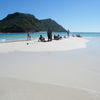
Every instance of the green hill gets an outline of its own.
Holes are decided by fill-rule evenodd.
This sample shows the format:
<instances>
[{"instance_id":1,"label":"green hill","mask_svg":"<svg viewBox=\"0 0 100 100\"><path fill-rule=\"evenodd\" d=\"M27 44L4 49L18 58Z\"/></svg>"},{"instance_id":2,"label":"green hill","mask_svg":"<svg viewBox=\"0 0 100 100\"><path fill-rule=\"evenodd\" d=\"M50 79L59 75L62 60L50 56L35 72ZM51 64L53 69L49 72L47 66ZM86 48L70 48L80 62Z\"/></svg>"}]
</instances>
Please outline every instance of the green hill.
<instances>
[{"instance_id":1,"label":"green hill","mask_svg":"<svg viewBox=\"0 0 100 100\"><path fill-rule=\"evenodd\" d=\"M42 31L47 31L49 27L50 28L54 31L57 32L62 32L66 31L63 27L53 20L51 19L46 19L44 20L40 20L41 23L43 27L42 26Z\"/></svg>"},{"instance_id":2,"label":"green hill","mask_svg":"<svg viewBox=\"0 0 100 100\"><path fill-rule=\"evenodd\" d=\"M30 14L28 14L16 12L17 13L10 14L6 16L8 17L3 18L5 19L0 20L0 32L6 33L11 32L9 33L24 32L30 32L28 31L32 32L47 31L48 28L53 28L51 29L55 32L62 32L66 31L63 27L53 20L52 19L48 19L40 20L38 19L34 16Z\"/></svg>"}]
</instances>

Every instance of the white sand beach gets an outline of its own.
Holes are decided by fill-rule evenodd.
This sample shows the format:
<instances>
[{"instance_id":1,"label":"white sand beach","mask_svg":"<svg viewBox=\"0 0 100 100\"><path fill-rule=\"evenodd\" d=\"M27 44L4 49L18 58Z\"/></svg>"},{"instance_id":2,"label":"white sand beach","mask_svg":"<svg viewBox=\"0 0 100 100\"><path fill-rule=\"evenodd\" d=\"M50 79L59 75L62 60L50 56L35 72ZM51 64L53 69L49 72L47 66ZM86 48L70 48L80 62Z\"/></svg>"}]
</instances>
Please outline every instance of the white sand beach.
<instances>
[{"instance_id":1,"label":"white sand beach","mask_svg":"<svg viewBox=\"0 0 100 100\"><path fill-rule=\"evenodd\" d=\"M66 51L76 49L82 48L86 48L86 44L88 41L88 40L81 38L75 38L72 37L64 39L57 41L59 40L54 40L51 42L38 42L38 41L37 39L32 41L26 41L14 42L4 43L0 44L0 52L11 52L18 51L22 51L27 52L25 51L30 52L30 51L33 52L43 52L47 51L45 52L54 51ZM29 43L29 45L26 44Z\"/></svg>"},{"instance_id":2,"label":"white sand beach","mask_svg":"<svg viewBox=\"0 0 100 100\"><path fill-rule=\"evenodd\" d=\"M8 43L1 43L0 46L0 100L100 100L100 85L99 87L100 81L100 47L99 42L100 44L100 39L98 38L89 38L89 40L85 38L81 38L72 37L64 39L58 41L54 40L51 42L46 42L28 41L29 45L27 45L27 41L14 42Z\"/></svg>"}]
</instances>

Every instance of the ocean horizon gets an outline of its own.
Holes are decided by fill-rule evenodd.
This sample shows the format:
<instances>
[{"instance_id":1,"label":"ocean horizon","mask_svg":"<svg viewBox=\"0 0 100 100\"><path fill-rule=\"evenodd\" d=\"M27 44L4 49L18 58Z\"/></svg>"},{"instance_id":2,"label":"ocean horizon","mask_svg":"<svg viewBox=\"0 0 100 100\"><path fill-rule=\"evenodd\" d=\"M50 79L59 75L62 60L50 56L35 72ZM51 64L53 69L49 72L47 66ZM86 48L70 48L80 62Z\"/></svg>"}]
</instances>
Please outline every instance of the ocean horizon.
<instances>
[{"instance_id":1,"label":"ocean horizon","mask_svg":"<svg viewBox=\"0 0 100 100\"><path fill-rule=\"evenodd\" d=\"M27 33L0 33L0 43L8 42L13 41L26 40L27 38ZM71 31L70 36L76 36L76 34L78 34L82 36L83 37L100 37L100 32L72 32ZM40 34L41 35L45 37L47 37L47 32L33 32L35 33L30 33L31 37L33 40L37 38L39 38ZM67 33L65 32L54 32L51 34L56 35L60 34L58 35L62 36L67 36Z\"/></svg>"}]
</instances>

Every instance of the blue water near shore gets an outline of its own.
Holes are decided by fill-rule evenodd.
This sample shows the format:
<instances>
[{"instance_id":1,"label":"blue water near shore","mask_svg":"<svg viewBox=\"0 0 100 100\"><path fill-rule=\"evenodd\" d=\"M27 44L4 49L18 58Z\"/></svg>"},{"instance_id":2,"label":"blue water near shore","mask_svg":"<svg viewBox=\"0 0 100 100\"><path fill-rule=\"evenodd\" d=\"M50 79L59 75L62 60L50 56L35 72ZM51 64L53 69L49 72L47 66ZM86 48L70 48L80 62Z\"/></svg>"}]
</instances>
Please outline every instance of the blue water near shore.
<instances>
[{"instance_id":1,"label":"blue water near shore","mask_svg":"<svg viewBox=\"0 0 100 100\"><path fill-rule=\"evenodd\" d=\"M26 40L27 38L27 33L0 33L0 42L6 42L11 41L22 40ZM79 34L84 37L100 37L100 32L74 32L70 33L71 37L72 35L76 36L74 35ZM47 33L45 32L38 32L34 33L30 33L30 34L32 38L33 39L37 38L41 35L44 35L42 36L47 37ZM55 33L55 35L59 35L58 34L62 36L67 36L67 33L65 32L53 32L53 36Z\"/></svg>"}]
</instances>

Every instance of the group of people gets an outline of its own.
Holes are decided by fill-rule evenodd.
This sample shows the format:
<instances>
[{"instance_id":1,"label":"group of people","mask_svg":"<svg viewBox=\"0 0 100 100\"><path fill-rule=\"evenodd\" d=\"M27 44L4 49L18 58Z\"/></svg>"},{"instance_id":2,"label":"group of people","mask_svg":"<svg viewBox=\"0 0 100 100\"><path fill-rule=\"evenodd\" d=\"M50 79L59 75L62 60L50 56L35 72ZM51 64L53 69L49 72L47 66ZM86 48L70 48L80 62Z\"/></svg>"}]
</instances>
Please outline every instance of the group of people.
<instances>
[{"instance_id":1,"label":"group of people","mask_svg":"<svg viewBox=\"0 0 100 100\"><path fill-rule=\"evenodd\" d=\"M52 29L49 28L47 32L47 34L48 40L46 41L52 41ZM54 36L54 40L59 40L63 38L58 34L57 37L55 34ZM46 42L45 38L41 35L40 34L39 41ZM68 30L66 31L69 38L69 35L70 31Z\"/></svg>"},{"instance_id":2,"label":"group of people","mask_svg":"<svg viewBox=\"0 0 100 100\"><path fill-rule=\"evenodd\" d=\"M48 29L47 34L48 40L46 41L44 37L41 35L40 34L39 41L45 42L50 41L52 41L52 30L50 29ZM56 35L58 36L54 35L54 40L58 40L62 38L60 35Z\"/></svg>"},{"instance_id":3,"label":"group of people","mask_svg":"<svg viewBox=\"0 0 100 100\"><path fill-rule=\"evenodd\" d=\"M54 36L54 40L58 40L62 39L62 35L61 37L58 33L57 37L55 34Z\"/></svg>"},{"instance_id":4,"label":"group of people","mask_svg":"<svg viewBox=\"0 0 100 100\"><path fill-rule=\"evenodd\" d=\"M47 32L48 41L52 41L52 29L49 28ZM40 34L39 41L46 42L47 42L43 36L41 35Z\"/></svg>"},{"instance_id":5,"label":"group of people","mask_svg":"<svg viewBox=\"0 0 100 100\"><path fill-rule=\"evenodd\" d=\"M52 41L52 29L49 28L47 31L47 34L48 40L46 41L45 38L41 35L40 34L39 41L44 42L51 41ZM59 40L63 38L58 34L57 37L55 34L54 36L54 40ZM27 39L28 41L31 40L31 36L29 32L27 34ZM66 31L67 33L68 38L70 35L70 31L69 30ZM79 35L79 34L75 36L77 37L82 37ZM65 35L64 39L66 37Z\"/></svg>"},{"instance_id":6,"label":"group of people","mask_svg":"<svg viewBox=\"0 0 100 100\"><path fill-rule=\"evenodd\" d=\"M48 41L52 41L52 29L48 29L47 33L48 39ZM41 35L40 34L39 40L45 42L46 42L45 38ZM27 34L27 39L28 41L31 40L31 36L29 31Z\"/></svg>"}]
</instances>

